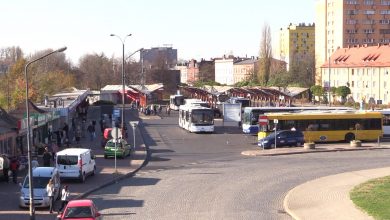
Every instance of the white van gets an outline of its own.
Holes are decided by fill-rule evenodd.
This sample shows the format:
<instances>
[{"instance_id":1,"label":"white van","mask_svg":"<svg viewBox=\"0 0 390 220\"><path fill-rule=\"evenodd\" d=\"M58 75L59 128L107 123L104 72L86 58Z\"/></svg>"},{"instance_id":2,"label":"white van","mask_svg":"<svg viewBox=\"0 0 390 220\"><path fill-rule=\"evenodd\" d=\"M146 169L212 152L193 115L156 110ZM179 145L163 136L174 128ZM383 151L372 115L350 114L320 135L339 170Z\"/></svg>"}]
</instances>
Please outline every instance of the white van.
<instances>
[{"instance_id":1,"label":"white van","mask_svg":"<svg viewBox=\"0 0 390 220\"><path fill-rule=\"evenodd\" d=\"M54 167L36 167L32 172L34 204L35 207L49 207L49 197L47 196L46 187L50 179L54 180L53 181L54 189L54 200L60 199L60 193L61 189L60 178L58 170ZM20 194L19 205L21 207L29 207L30 203L29 184L29 180L28 175L24 178L23 184L20 184L21 188Z\"/></svg>"},{"instance_id":2,"label":"white van","mask_svg":"<svg viewBox=\"0 0 390 220\"><path fill-rule=\"evenodd\" d=\"M76 148L70 148L57 152L56 157L56 166L59 171L61 179L78 179L82 182L84 182L86 177L90 175L94 175L96 171L95 157L90 149Z\"/></svg>"}]
</instances>

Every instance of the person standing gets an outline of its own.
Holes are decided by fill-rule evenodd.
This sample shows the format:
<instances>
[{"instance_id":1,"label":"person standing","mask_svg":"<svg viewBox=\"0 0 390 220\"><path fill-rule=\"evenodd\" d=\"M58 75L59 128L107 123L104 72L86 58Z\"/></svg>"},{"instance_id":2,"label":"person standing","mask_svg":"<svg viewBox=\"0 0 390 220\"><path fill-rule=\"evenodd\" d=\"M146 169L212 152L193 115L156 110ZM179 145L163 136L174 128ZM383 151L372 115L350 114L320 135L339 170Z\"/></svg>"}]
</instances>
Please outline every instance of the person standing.
<instances>
[{"instance_id":1,"label":"person standing","mask_svg":"<svg viewBox=\"0 0 390 220\"><path fill-rule=\"evenodd\" d=\"M12 159L10 165L10 169L12 173L13 179L13 181L16 185L17 181L17 177L20 164L16 157L12 157L14 158Z\"/></svg>"},{"instance_id":2,"label":"person standing","mask_svg":"<svg viewBox=\"0 0 390 220\"><path fill-rule=\"evenodd\" d=\"M43 155L43 166L46 167L50 167L52 157L47 147L46 146L45 151Z\"/></svg>"},{"instance_id":3,"label":"person standing","mask_svg":"<svg viewBox=\"0 0 390 220\"><path fill-rule=\"evenodd\" d=\"M62 190L61 195L61 206L59 210L60 211L62 211L66 206L68 202L69 198L69 194L70 194L68 189L68 185L65 185Z\"/></svg>"},{"instance_id":4,"label":"person standing","mask_svg":"<svg viewBox=\"0 0 390 220\"><path fill-rule=\"evenodd\" d=\"M46 187L47 196L49 197L49 210L51 214L53 212L54 198L54 186L53 181L54 180L50 179Z\"/></svg>"},{"instance_id":5,"label":"person standing","mask_svg":"<svg viewBox=\"0 0 390 220\"><path fill-rule=\"evenodd\" d=\"M93 141L93 136L94 138L93 133L94 135L94 129L92 123L87 127L87 130L89 134L90 137L90 141Z\"/></svg>"},{"instance_id":6,"label":"person standing","mask_svg":"<svg viewBox=\"0 0 390 220\"><path fill-rule=\"evenodd\" d=\"M37 157L38 156L33 156L31 163L32 169L36 169L34 168L39 167L39 163Z\"/></svg>"},{"instance_id":7,"label":"person standing","mask_svg":"<svg viewBox=\"0 0 390 220\"><path fill-rule=\"evenodd\" d=\"M4 179L8 184L9 180L9 174L10 162L7 156L8 155L3 154L3 169Z\"/></svg>"},{"instance_id":8,"label":"person standing","mask_svg":"<svg viewBox=\"0 0 390 220\"><path fill-rule=\"evenodd\" d=\"M77 126L76 132L75 135L75 139L77 144L81 143L80 142L80 141L82 134L80 126Z\"/></svg>"}]
</instances>

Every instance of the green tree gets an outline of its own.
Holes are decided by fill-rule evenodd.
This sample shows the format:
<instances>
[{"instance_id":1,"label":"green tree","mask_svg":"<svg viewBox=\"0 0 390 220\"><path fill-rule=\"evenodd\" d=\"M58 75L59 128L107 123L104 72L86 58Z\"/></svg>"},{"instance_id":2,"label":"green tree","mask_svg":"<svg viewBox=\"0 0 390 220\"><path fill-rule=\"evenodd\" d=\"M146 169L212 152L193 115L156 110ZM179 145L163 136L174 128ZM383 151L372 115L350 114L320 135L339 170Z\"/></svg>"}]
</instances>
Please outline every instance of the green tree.
<instances>
[{"instance_id":1,"label":"green tree","mask_svg":"<svg viewBox=\"0 0 390 220\"><path fill-rule=\"evenodd\" d=\"M339 86L341 87L337 87L335 93L342 98L342 103L345 103L346 102L346 98L350 93L351 95L351 91L349 87L345 86Z\"/></svg>"},{"instance_id":2,"label":"green tree","mask_svg":"<svg viewBox=\"0 0 390 220\"><path fill-rule=\"evenodd\" d=\"M310 89L310 90L314 96L318 96L320 99L320 97L324 97L325 92L323 87L319 85L313 85Z\"/></svg>"}]
</instances>

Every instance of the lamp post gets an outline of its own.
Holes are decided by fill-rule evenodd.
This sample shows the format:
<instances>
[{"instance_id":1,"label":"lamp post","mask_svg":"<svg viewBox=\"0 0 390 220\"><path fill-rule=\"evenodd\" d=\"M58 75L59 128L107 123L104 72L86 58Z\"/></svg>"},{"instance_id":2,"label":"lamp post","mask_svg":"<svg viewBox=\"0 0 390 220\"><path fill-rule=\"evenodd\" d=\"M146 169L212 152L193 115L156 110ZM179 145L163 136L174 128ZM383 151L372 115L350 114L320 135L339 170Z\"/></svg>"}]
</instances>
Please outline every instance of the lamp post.
<instances>
[{"instance_id":1,"label":"lamp post","mask_svg":"<svg viewBox=\"0 0 390 220\"><path fill-rule=\"evenodd\" d=\"M25 92L26 98L26 107L27 127L27 138L28 158L28 171L29 191L29 203L30 219L33 220L35 219L34 201L33 196L34 198L33 191L32 170L31 155L30 138L31 136L30 119L29 105L28 96L29 91L28 88L28 68L31 64L57 52L61 52L65 51L68 47L64 47L59 49L58 49L36 59L29 62L25 65L25 70L26 90L26 94Z\"/></svg>"},{"instance_id":2,"label":"lamp post","mask_svg":"<svg viewBox=\"0 0 390 220\"><path fill-rule=\"evenodd\" d=\"M125 42L126 38L132 35L133 34L130 34L126 35L123 39L117 35L113 34L110 34L110 36L114 36L118 38L121 41L122 45L122 103L121 120L121 126L122 134L124 134L124 119L125 101L125 83L124 68L125 56L124 58Z\"/></svg>"}]
</instances>

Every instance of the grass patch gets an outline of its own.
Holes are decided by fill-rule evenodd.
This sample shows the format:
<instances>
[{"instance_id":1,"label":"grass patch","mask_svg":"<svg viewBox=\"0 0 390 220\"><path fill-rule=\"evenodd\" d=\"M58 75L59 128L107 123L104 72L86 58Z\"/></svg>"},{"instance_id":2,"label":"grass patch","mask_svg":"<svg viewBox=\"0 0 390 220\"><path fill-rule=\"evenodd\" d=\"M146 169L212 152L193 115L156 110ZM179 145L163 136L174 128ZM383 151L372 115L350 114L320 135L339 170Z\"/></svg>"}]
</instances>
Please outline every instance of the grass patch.
<instances>
[{"instance_id":1,"label":"grass patch","mask_svg":"<svg viewBox=\"0 0 390 220\"><path fill-rule=\"evenodd\" d=\"M381 220L390 219L390 176L384 177L368 181L357 186L350 192L350 197L354 204L361 208L363 210L376 219Z\"/></svg>"}]
</instances>

